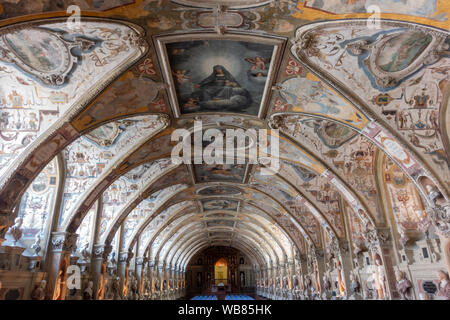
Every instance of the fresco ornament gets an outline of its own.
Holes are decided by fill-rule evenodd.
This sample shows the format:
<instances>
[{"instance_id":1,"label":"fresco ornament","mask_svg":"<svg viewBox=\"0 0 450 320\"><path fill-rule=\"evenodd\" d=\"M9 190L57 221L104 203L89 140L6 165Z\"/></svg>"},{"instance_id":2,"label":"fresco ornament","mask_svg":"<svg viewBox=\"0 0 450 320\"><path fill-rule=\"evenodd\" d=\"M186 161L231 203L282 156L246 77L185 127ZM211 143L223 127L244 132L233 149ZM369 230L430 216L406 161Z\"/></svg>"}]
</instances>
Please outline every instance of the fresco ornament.
<instances>
[{"instance_id":1,"label":"fresco ornament","mask_svg":"<svg viewBox=\"0 0 450 320\"><path fill-rule=\"evenodd\" d=\"M58 181L58 174L56 161L54 158L34 180L22 197L19 208L18 216L23 218L23 239L31 239L37 236L45 234L48 220L56 193Z\"/></svg>"},{"instance_id":2,"label":"fresco ornament","mask_svg":"<svg viewBox=\"0 0 450 320\"><path fill-rule=\"evenodd\" d=\"M5 30L0 37L1 48L0 51L0 60L8 63L12 63L17 67L41 80L45 85L60 86L64 84L68 75L73 69L78 61L78 57L73 55L74 48L79 48L82 52L87 53L94 48L96 42L90 39L81 37L76 37L73 41L69 41L64 38L64 33L53 32L45 28L36 27L29 29Z\"/></svg>"},{"instance_id":3,"label":"fresco ornament","mask_svg":"<svg viewBox=\"0 0 450 320\"><path fill-rule=\"evenodd\" d=\"M51 21L41 20L15 25L13 29L27 30L44 29L51 33L60 32L68 39L79 37L98 41L91 51L73 50L81 56L81 62L69 73L65 84L56 88L46 85L36 77L17 68L13 65L0 60L0 83L8 85L0 88L1 127L0 144L0 183L2 187L9 183L8 189L14 185L11 181L22 182L24 188L33 179L50 159L79 134L67 121L71 116L85 106L92 97L106 86L108 82L142 54L141 47L132 47L125 38L131 33L139 33L140 28L134 29L131 24L112 21L105 22L98 19L85 19L83 30L78 30L76 34L68 28L65 20L53 19ZM25 188L15 189L16 198L6 195L13 190L4 190L0 206L13 206L19 195L23 193ZM2 32L6 34L8 29L3 28ZM17 176L19 171L21 176Z\"/></svg>"},{"instance_id":4,"label":"fresco ornament","mask_svg":"<svg viewBox=\"0 0 450 320\"><path fill-rule=\"evenodd\" d=\"M118 117L131 114L137 114L147 112L166 112L164 97L158 98L159 90L163 87L148 77L138 77L129 71L116 80L100 98L73 120L73 124L77 130L81 131L105 121ZM145 92L147 94L143 96L138 93ZM114 104L114 108L110 107ZM142 71L145 73L148 71Z\"/></svg>"},{"instance_id":5,"label":"fresco ornament","mask_svg":"<svg viewBox=\"0 0 450 320\"><path fill-rule=\"evenodd\" d=\"M305 7L312 8L336 14L359 13L370 13L370 7L374 5L379 6L383 13L402 14L424 17L441 21L446 21L447 19L446 14L440 14L436 15L435 11L436 11L437 0L404 0L400 2L388 0L370 0L362 1L358 0L354 1L326 0L328 1L318 0L307 0L305 3Z\"/></svg>"},{"instance_id":6,"label":"fresco ornament","mask_svg":"<svg viewBox=\"0 0 450 320\"><path fill-rule=\"evenodd\" d=\"M345 126L335 122L306 116L292 115L275 115L274 118L277 117L278 126L283 133L283 131L296 138L301 136L304 138L317 149L320 145L318 141L314 141L314 136L315 134L326 147L336 150L336 156L332 156L329 152L330 158L335 158L340 153L338 149L343 146L351 140L357 135L357 132ZM321 150L322 155L326 150Z\"/></svg>"},{"instance_id":7,"label":"fresco ornament","mask_svg":"<svg viewBox=\"0 0 450 320\"><path fill-rule=\"evenodd\" d=\"M356 193L365 198L373 216L378 221L382 221L382 216L377 209L377 201L374 170L374 158L377 147L367 139L357 134L357 132L348 127L333 121L327 121L323 119L306 115L284 114L278 114L271 117L273 118L282 133L293 138L300 144L309 150L318 158L320 158L327 163L328 167L334 170ZM333 177L331 181L340 190L344 193L347 200L352 206L359 207L355 197L340 183ZM314 176L301 171L305 171L298 166L294 170L302 180L301 184L305 187Z\"/></svg>"},{"instance_id":8,"label":"fresco ornament","mask_svg":"<svg viewBox=\"0 0 450 320\"><path fill-rule=\"evenodd\" d=\"M439 115L445 103L445 93L448 82L449 44L448 34L439 29L407 22L381 20L381 30L370 30L365 27L365 20L355 20L331 21L300 27L296 34L296 43L291 50L293 54L322 76L333 81L334 85L347 97L386 121L389 129L382 128L380 124L370 123L363 128L364 133L372 131L368 136L380 143L383 150L396 159L411 176L418 176L422 165L417 162L418 157L414 152L421 155L429 169L441 173L437 178L441 186L450 181L449 168L450 164L440 131ZM394 137L387 130L401 134L405 142ZM376 126L381 132L376 139Z\"/></svg>"},{"instance_id":9,"label":"fresco ornament","mask_svg":"<svg viewBox=\"0 0 450 320\"><path fill-rule=\"evenodd\" d=\"M398 28L380 32L368 38L355 38L351 40L341 42L340 45L347 48L348 53L352 55L358 56L360 63L367 75L375 80L372 84L381 91L388 90L396 87L415 73L419 71L424 67L435 63L449 50L446 36L438 32L431 32L427 33L417 30L410 30L406 28Z\"/></svg>"},{"instance_id":10,"label":"fresco ornament","mask_svg":"<svg viewBox=\"0 0 450 320\"><path fill-rule=\"evenodd\" d=\"M286 66L285 73L286 76L298 76L302 75L303 71L303 67L296 61L291 57L290 56Z\"/></svg>"},{"instance_id":11,"label":"fresco ornament","mask_svg":"<svg viewBox=\"0 0 450 320\"><path fill-rule=\"evenodd\" d=\"M383 181L385 185L387 196L390 201L394 218L399 225L399 229L408 230L416 230L424 209L420 197L415 185L411 181L400 169L393 161L386 157L383 159Z\"/></svg>"},{"instance_id":12,"label":"fresco ornament","mask_svg":"<svg viewBox=\"0 0 450 320\"><path fill-rule=\"evenodd\" d=\"M319 235L320 226L319 222L322 224L326 224L325 220L314 215L318 212L313 212L307 204L306 206L304 199L291 187L285 182L276 176L266 176L260 174L260 168L256 167L254 173L249 181L252 186L258 190L264 192L274 198L287 208L289 209L290 213L298 219L299 219L302 225L308 232L316 246L320 246L321 241Z\"/></svg>"},{"instance_id":13,"label":"fresco ornament","mask_svg":"<svg viewBox=\"0 0 450 320\"><path fill-rule=\"evenodd\" d=\"M80 201L86 197L91 187L96 184L96 191L100 190L102 186L109 184L111 179L98 179L107 173L111 176L111 171L116 161L125 153L133 149L133 142L144 141L148 136L162 129L163 121L163 117L154 115L150 116L140 116L127 118L111 123L103 125L95 130L89 135L81 137L68 146L64 151L64 155L66 166L66 172L62 210L60 221L61 225L69 217L73 214L75 209L80 210Z\"/></svg>"},{"instance_id":14,"label":"fresco ornament","mask_svg":"<svg viewBox=\"0 0 450 320\"><path fill-rule=\"evenodd\" d=\"M143 62L137 66L137 70L138 70L140 74L144 74L148 76L154 76L157 74L155 70L155 66L153 60L151 56L148 56Z\"/></svg>"},{"instance_id":15,"label":"fresco ornament","mask_svg":"<svg viewBox=\"0 0 450 320\"><path fill-rule=\"evenodd\" d=\"M288 110L290 106L280 99L277 99L274 104L273 108L272 109L273 112L284 112L288 111ZM270 126L275 129L278 127L274 126Z\"/></svg>"},{"instance_id":16,"label":"fresco ornament","mask_svg":"<svg viewBox=\"0 0 450 320\"><path fill-rule=\"evenodd\" d=\"M198 25L204 28L209 28L213 27L220 32L223 28L230 27L237 27L241 26L244 22L244 17L238 13L228 12L223 12L219 6L215 13L200 13L197 17L197 21Z\"/></svg>"},{"instance_id":17,"label":"fresco ornament","mask_svg":"<svg viewBox=\"0 0 450 320\"><path fill-rule=\"evenodd\" d=\"M114 144L114 143L117 138L123 131L118 122L111 122L95 129L84 136L88 139L91 140L99 145L104 147L108 147Z\"/></svg>"},{"instance_id":18,"label":"fresco ornament","mask_svg":"<svg viewBox=\"0 0 450 320\"><path fill-rule=\"evenodd\" d=\"M369 120L359 112L348 102L335 93L321 81L317 80L310 80L306 78L299 77L295 77L284 81L280 85L279 94L287 104L292 106L291 110L297 112L321 115L331 118L339 120L355 128L362 128Z\"/></svg>"}]
</instances>

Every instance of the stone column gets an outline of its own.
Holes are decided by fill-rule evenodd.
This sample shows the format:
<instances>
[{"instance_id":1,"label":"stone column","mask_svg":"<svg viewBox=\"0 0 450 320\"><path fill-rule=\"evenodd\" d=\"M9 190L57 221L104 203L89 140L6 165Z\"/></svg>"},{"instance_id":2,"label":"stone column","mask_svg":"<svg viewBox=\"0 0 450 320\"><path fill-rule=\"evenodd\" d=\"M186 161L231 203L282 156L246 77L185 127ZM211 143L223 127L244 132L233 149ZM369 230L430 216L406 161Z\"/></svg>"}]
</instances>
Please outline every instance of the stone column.
<instances>
[{"instance_id":1,"label":"stone column","mask_svg":"<svg viewBox=\"0 0 450 320\"><path fill-rule=\"evenodd\" d=\"M301 258L301 256L299 255L295 257L294 262L294 273L296 277L297 282L296 284L294 280L294 287L295 297L297 300L301 300L303 296L304 289L303 276Z\"/></svg>"},{"instance_id":2,"label":"stone column","mask_svg":"<svg viewBox=\"0 0 450 320\"><path fill-rule=\"evenodd\" d=\"M173 278L172 279L173 289L175 290L177 287L177 277L178 271L177 267L173 266L175 267L172 267L172 274Z\"/></svg>"},{"instance_id":3,"label":"stone column","mask_svg":"<svg viewBox=\"0 0 450 320\"><path fill-rule=\"evenodd\" d=\"M183 296L184 295L186 294L186 283L185 272L180 266L180 282Z\"/></svg>"},{"instance_id":4,"label":"stone column","mask_svg":"<svg viewBox=\"0 0 450 320\"><path fill-rule=\"evenodd\" d=\"M120 252L119 257L118 271L118 275L120 278L120 282L121 294L123 299L126 299L128 294L129 276L129 264L134 254L130 251L126 252Z\"/></svg>"},{"instance_id":5,"label":"stone column","mask_svg":"<svg viewBox=\"0 0 450 320\"><path fill-rule=\"evenodd\" d=\"M101 195L96 204L96 209L94 213L94 223L91 236L89 240L91 256L89 270L90 276L90 280L93 281L93 298L97 300L97 299L101 299L104 297L99 297L99 289L104 281L106 272L102 272L103 262L105 250L106 248L107 253L105 258L105 262L111 250L110 246L107 247L103 244L99 244L100 231L100 227L101 215L103 208L102 196ZM100 292L100 295L103 295L102 292Z\"/></svg>"},{"instance_id":6,"label":"stone column","mask_svg":"<svg viewBox=\"0 0 450 320\"><path fill-rule=\"evenodd\" d=\"M352 257L350 249L350 245L348 241L344 240L339 241L340 254L340 258L342 266L343 280L345 284L347 297L350 293L350 284L351 286L350 273L352 272L353 268L353 264Z\"/></svg>"},{"instance_id":7,"label":"stone column","mask_svg":"<svg viewBox=\"0 0 450 320\"><path fill-rule=\"evenodd\" d=\"M105 298L105 294L107 282L106 273L107 275L107 259L112 250L112 246L108 245L100 245L96 244L98 245L94 245L93 250L91 262L91 278L94 284L94 298L99 300L103 300Z\"/></svg>"},{"instance_id":8,"label":"stone column","mask_svg":"<svg viewBox=\"0 0 450 320\"><path fill-rule=\"evenodd\" d=\"M335 263L339 290L338 294L345 299L349 296L350 282L350 274L353 269L352 259L351 255L348 241L342 239L338 240L335 238L331 240L328 251L330 255L332 261ZM331 280L334 281L334 279Z\"/></svg>"},{"instance_id":9,"label":"stone column","mask_svg":"<svg viewBox=\"0 0 450 320\"><path fill-rule=\"evenodd\" d=\"M142 280L140 282L139 292L142 294L144 292L145 288L145 282L148 281L149 268L148 267L148 257L144 257L143 260L142 270L141 275Z\"/></svg>"},{"instance_id":10,"label":"stone column","mask_svg":"<svg viewBox=\"0 0 450 320\"><path fill-rule=\"evenodd\" d=\"M280 299L279 295L280 293L281 283L282 279L280 279L281 272L280 267L277 263L276 267L275 265L273 270L274 276L274 298L275 300L279 300Z\"/></svg>"},{"instance_id":11,"label":"stone column","mask_svg":"<svg viewBox=\"0 0 450 320\"><path fill-rule=\"evenodd\" d=\"M165 293L165 298L168 299L169 299L170 294L170 290L171 270L171 266L164 263L165 266L164 271L164 279L166 280Z\"/></svg>"},{"instance_id":12,"label":"stone column","mask_svg":"<svg viewBox=\"0 0 450 320\"><path fill-rule=\"evenodd\" d=\"M325 269L325 258L324 253L322 249L315 249L313 252L312 258L313 264L313 273L312 271L313 281L316 293L317 294L321 297L323 292L323 290L322 281Z\"/></svg>"},{"instance_id":13,"label":"stone column","mask_svg":"<svg viewBox=\"0 0 450 320\"><path fill-rule=\"evenodd\" d=\"M261 270L255 268L254 270L255 274L254 279L255 277L255 292L256 294L260 294L261 287L262 281L262 277Z\"/></svg>"},{"instance_id":14,"label":"stone column","mask_svg":"<svg viewBox=\"0 0 450 320\"><path fill-rule=\"evenodd\" d=\"M147 295L147 300L149 300L151 299L152 291L152 267L148 258L146 258L145 263L145 269L146 267L145 275L147 283L148 288L146 289L148 290Z\"/></svg>"},{"instance_id":15,"label":"stone column","mask_svg":"<svg viewBox=\"0 0 450 320\"><path fill-rule=\"evenodd\" d=\"M264 288L263 290L265 297L268 297L269 291L268 293L269 287L269 281L268 268L266 265L262 267L263 276L264 282Z\"/></svg>"},{"instance_id":16,"label":"stone column","mask_svg":"<svg viewBox=\"0 0 450 320\"><path fill-rule=\"evenodd\" d=\"M307 254L306 253L305 266L304 282L305 284L305 297L307 297L307 299L312 299L312 293L316 292L315 291L315 286L314 271L316 263L314 255L314 248L310 248Z\"/></svg>"},{"instance_id":17,"label":"stone column","mask_svg":"<svg viewBox=\"0 0 450 320\"><path fill-rule=\"evenodd\" d=\"M144 263L144 259L143 257L140 257L136 258L136 278L138 286L138 290L139 294L142 294L143 290L143 281Z\"/></svg>"},{"instance_id":18,"label":"stone column","mask_svg":"<svg viewBox=\"0 0 450 320\"><path fill-rule=\"evenodd\" d=\"M153 291L154 299L155 299L159 298L160 294L161 286L160 270L159 269L158 264L155 260L153 268Z\"/></svg>"},{"instance_id":19,"label":"stone column","mask_svg":"<svg viewBox=\"0 0 450 320\"><path fill-rule=\"evenodd\" d=\"M277 300L277 278L279 277L278 270L278 266L276 265L272 265L271 271L272 279L272 284L273 282L272 289L272 293L273 299Z\"/></svg>"},{"instance_id":20,"label":"stone column","mask_svg":"<svg viewBox=\"0 0 450 320\"><path fill-rule=\"evenodd\" d=\"M267 271L268 285L268 298L271 298L272 300L274 292L275 284L273 273L273 266L270 264L268 267Z\"/></svg>"},{"instance_id":21,"label":"stone column","mask_svg":"<svg viewBox=\"0 0 450 320\"><path fill-rule=\"evenodd\" d=\"M179 283L179 269L175 267L174 270L174 281L173 279L174 285L174 295L175 299L179 297L180 292Z\"/></svg>"},{"instance_id":22,"label":"stone column","mask_svg":"<svg viewBox=\"0 0 450 320\"><path fill-rule=\"evenodd\" d=\"M48 271L47 290L46 294L48 300L65 300L66 294L66 281L68 276L67 271L70 261L70 256L76 243L77 234L65 232L53 232L49 248L50 252L49 256Z\"/></svg>"},{"instance_id":23,"label":"stone column","mask_svg":"<svg viewBox=\"0 0 450 320\"><path fill-rule=\"evenodd\" d=\"M260 269L257 270L258 274L258 278L259 286L257 286L257 294L260 295L264 295L264 280L265 280L263 268L261 265Z\"/></svg>"},{"instance_id":24,"label":"stone column","mask_svg":"<svg viewBox=\"0 0 450 320\"><path fill-rule=\"evenodd\" d=\"M167 292L167 296L170 297L171 292L171 288L172 282L171 284L173 274L172 271L172 266L169 264L170 265L166 265L166 274Z\"/></svg>"},{"instance_id":25,"label":"stone column","mask_svg":"<svg viewBox=\"0 0 450 320\"><path fill-rule=\"evenodd\" d=\"M294 281L295 269L295 265L294 260L289 260L288 263L288 284L289 294L288 298L289 300L293 300L294 298Z\"/></svg>"},{"instance_id":26,"label":"stone column","mask_svg":"<svg viewBox=\"0 0 450 320\"><path fill-rule=\"evenodd\" d=\"M280 264L279 269L280 287L279 293L279 298L283 300L286 298L285 295L285 279L287 276L287 267L286 262L287 264L286 260L284 263Z\"/></svg>"},{"instance_id":27,"label":"stone column","mask_svg":"<svg viewBox=\"0 0 450 320\"><path fill-rule=\"evenodd\" d=\"M155 292L155 266L154 261L150 260L148 262L149 275L150 287L150 299L153 299L153 296Z\"/></svg>"},{"instance_id":28,"label":"stone column","mask_svg":"<svg viewBox=\"0 0 450 320\"><path fill-rule=\"evenodd\" d=\"M171 286L172 298L175 299L176 297L176 272L177 272L175 267L173 265L171 268L171 277L170 275L171 281Z\"/></svg>"},{"instance_id":29,"label":"stone column","mask_svg":"<svg viewBox=\"0 0 450 320\"><path fill-rule=\"evenodd\" d=\"M162 262L158 262L158 269L159 273L158 275L160 286L160 290L159 295L160 299L163 299L166 288L166 285L164 281L166 279L165 274L166 270L165 267L165 263Z\"/></svg>"},{"instance_id":30,"label":"stone column","mask_svg":"<svg viewBox=\"0 0 450 320\"><path fill-rule=\"evenodd\" d=\"M390 243L387 241L389 238L389 228L376 228L369 224L363 232L363 236L366 241L373 263L373 272L378 288L377 292L379 300L393 299L393 293L395 290L395 274L393 268L391 257Z\"/></svg>"}]
</instances>

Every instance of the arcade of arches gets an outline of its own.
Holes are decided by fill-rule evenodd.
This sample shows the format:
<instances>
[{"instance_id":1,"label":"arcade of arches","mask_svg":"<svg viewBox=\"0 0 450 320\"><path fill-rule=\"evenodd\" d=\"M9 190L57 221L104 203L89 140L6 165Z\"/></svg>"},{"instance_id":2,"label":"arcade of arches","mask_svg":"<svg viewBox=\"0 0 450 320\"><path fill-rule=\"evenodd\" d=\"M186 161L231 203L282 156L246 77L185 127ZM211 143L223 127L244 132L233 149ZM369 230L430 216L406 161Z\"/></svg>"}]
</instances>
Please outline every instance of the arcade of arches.
<instances>
[{"instance_id":1,"label":"arcade of arches","mask_svg":"<svg viewBox=\"0 0 450 320\"><path fill-rule=\"evenodd\" d=\"M119 299L166 300L188 298L196 294L228 292L249 294L268 299L302 300L321 299L450 299L450 203L450 105L450 66L450 1L338 0L118 0L110 1L66 0L4 0L0 4L0 299L104 300ZM214 138L203 140L204 153L232 128L249 133L241 149L269 150L262 162L236 156L234 164L172 161L171 154L176 144L171 135L184 128L192 137L212 130ZM264 142L251 132L268 132ZM275 158L275 141L278 141L279 157ZM200 121L203 131L193 128ZM276 167L268 166L278 158Z\"/></svg>"}]
</instances>

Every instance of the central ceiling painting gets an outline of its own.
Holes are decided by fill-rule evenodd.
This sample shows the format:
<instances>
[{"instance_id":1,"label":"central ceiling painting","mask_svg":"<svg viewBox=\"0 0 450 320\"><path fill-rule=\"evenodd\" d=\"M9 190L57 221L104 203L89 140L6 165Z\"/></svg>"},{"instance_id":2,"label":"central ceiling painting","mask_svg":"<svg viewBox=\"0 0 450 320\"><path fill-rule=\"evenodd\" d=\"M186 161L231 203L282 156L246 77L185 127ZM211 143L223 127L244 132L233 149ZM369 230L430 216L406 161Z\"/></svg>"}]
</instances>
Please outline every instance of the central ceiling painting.
<instances>
[{"instance_id":1,"label":"central ceiling painting","mask_svg":"<svg viewBox=\"0 0 450 320\"><path fill-rule=\"evenodd\" d=\"M242 183L244 178L245 173L246 165L242 164L228 165L230 164L214 164L212 165L195 165L194 169L197 182L201 183L219 181L223 182L227 182Z\"/></svg>"},{"instance_id":2,"label":"central ceiling painting","mask_svg":"<svg viewBox=\"0 0 450 320\"><path fill-rule=\"evenodd\" d=\"M209 112L229 112L256 116L260 115L267 98L270 86L274 77L273 70L278 58L280 39L264 39L263 41L247 40L245 36L218 39L210 36L199 39L193 39L189 41L175 41L171 39L160 42L160 52L166 57L165 73L166 79L171 85L172 95L171 100L176 109L176 114L185 114Z\"/></svg>"},{"instance_id":3,"label":"central ceiling painting","mask_svg":"<svg viewBox=\"0 0 450 320\"><path fill-rule=\"evenodd\" d=\"M204 112L213 111L242 113L256 116L258 113L267 79L271 58L273 51L273 46L239 41L203 40L167 44L169 59L181 113Z\"/></svg>"}]
</instances>

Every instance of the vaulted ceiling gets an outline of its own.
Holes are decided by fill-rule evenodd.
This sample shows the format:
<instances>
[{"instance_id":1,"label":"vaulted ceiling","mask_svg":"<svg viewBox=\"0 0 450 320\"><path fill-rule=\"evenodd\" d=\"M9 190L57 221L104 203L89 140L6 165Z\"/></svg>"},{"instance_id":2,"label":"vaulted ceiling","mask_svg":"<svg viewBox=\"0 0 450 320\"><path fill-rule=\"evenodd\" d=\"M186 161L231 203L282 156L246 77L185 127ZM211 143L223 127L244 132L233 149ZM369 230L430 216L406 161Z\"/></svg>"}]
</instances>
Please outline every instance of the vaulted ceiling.
<instances>
[{"instance_id":1,"label":"vaulted ceiling","mask_svg":"<svg viewBox=\"0 0 450 320\"><path fill-rule=\"evenodd\" d=\"M283 262L310 247L320 248L335 240L348 239L358 246L364 242L363 229L388 226L390 211L400 229L415 230L427 207L439 206L448 200L450 176L448 122L450 38L447 31L449 4L444 0L420 1L370 1L381 8L381 20L370 20L369 1L292 1L288 0L172 1L125 0L105 1L69 1L82 9L80 21L73 17L67 22L66 1L40 0L28 3L10 0L0 4L0 111L0 207L2 218L11 220L16 216L37 215L27 223L31 235L43 231L37 220L44 221L51 210L58 210L57 230L79 233L79 247L85 242L120 246L122 251L133 250L152 259L184 268L194 254L211 245L232 246L244 251L258 266ZM279 140L280 159L279 170L243 159L242 164L181 164L171 161L173 131L185 128L194 135L195 122L200 120L204 129L267 129L270 141ZM229 83L219 90L210 84L217 80L217 72ZM256 135L247 144L265 148ZM99 230L89 227L98 211Z\"/></svg>"}]
</instances>

